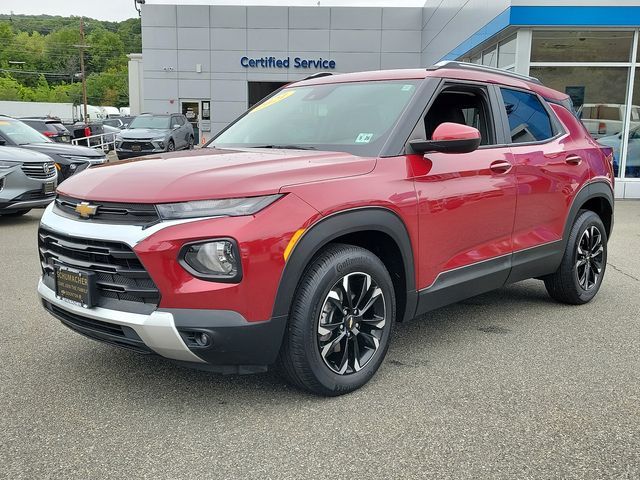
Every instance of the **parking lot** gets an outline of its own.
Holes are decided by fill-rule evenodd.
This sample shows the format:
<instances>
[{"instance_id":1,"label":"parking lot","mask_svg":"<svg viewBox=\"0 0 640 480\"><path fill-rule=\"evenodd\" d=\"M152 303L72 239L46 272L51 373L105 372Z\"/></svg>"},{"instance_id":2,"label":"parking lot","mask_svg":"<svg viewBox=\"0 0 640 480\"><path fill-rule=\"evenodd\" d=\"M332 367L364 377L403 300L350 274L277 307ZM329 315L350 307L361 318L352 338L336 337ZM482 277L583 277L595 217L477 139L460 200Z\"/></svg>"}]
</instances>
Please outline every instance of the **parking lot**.
<instances>
[{"instance_id":1,"label":"parking lot","mask_svg":"<svg viewBox=\"0 0 640 480\"><path fill-rule=\"evenodd\" d=\"M284 384L275 373L250 376L222 376L180 368L160 358L142 356L94 342L69 331L40 307L35 290L39 269L36 247L37 210L18 219L0 218L0 278L2 335L0 339L0 478L346 478L353 477L386 478L636 478L640 477L640 202L624 201L617 203L615 231L610 245L608 270L601 292L591 304L579 307L559 305L549 299L541 282L527 281L433 312L426 319L398 326L386 361L373 381L357 392L331 400L302 393Z\"/></svg>"}]
</instances>

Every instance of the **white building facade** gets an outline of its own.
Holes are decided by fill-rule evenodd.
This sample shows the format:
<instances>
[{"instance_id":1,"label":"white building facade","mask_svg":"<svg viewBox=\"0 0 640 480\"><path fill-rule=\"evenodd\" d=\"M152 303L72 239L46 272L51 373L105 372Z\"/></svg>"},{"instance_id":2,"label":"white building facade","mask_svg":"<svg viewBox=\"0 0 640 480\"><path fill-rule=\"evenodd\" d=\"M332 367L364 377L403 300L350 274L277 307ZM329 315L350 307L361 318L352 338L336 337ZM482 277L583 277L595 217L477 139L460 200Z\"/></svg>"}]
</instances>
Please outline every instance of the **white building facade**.
<instances>
[{"instance_id":1,"label":"white building facade","mask_svg":"<svg viewBox=\"0 0 640 480\"><path fill-rule=\"evenodd\" d=\"M256 102L284 84L323 71L339 73L368 70L424 67L445 59L458 59L535 76L551 87L569 94L593 137L614 148L617 177L616 195L621 198L640 198L640 78L636 78L640 16L640 1L620 0L581 1L527 0L477 0L377 1L374 6L349 6L349 2L256 0L250 4L220 0L194 0L193 4L167 4L165 0L148 0L142 7L142 58L131 56L130 86L133 114L142 111L158 113L184 112L198 130L199 141L206 141Z\"/></svg>"}]
</instances>

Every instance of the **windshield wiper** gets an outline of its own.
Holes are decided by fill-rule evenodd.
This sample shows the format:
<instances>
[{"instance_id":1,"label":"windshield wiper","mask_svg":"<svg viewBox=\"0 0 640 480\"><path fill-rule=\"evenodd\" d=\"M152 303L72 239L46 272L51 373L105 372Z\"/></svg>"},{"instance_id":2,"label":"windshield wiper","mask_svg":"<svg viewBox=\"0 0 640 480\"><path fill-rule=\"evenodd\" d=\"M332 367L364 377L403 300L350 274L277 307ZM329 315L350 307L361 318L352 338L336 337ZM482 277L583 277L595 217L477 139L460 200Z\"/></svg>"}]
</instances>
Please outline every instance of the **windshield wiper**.
<instances>
[{"instance_id":1,"label":"windshield wiper","mask_svg":"<svg viewBox=\"0 0 640 480\"><path fill-rule=\"evenodd\" d=\"M261 148L282 149L288 149L311 150L317 150L317 148L312 146L289 144L291 145L269 145L255 146L250 148Z\"/></svg>"}]
</instances>

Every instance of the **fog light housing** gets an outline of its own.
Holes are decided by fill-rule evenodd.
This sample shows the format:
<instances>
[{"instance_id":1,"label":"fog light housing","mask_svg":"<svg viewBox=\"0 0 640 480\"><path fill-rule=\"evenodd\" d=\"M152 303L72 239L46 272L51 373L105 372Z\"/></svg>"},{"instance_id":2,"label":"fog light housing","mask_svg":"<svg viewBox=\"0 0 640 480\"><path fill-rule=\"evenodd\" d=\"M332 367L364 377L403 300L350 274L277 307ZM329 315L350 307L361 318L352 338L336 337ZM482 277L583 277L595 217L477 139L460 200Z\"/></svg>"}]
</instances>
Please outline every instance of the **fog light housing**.
<instances>
[{"instance_id":1,"label":"fog light housing","mask_svg":"<svg viewBox=\"0 0 640 480\"><path fill-rule=\"evenodd\" d=\"M192 243L188 244L183 247L180 254L179 260L181 264L189 273L198 278L213 281L235 283L240 282L242 275L240 261L236 242L232 239L216 239L211 241Z\"/></svg>"}]
</instances>

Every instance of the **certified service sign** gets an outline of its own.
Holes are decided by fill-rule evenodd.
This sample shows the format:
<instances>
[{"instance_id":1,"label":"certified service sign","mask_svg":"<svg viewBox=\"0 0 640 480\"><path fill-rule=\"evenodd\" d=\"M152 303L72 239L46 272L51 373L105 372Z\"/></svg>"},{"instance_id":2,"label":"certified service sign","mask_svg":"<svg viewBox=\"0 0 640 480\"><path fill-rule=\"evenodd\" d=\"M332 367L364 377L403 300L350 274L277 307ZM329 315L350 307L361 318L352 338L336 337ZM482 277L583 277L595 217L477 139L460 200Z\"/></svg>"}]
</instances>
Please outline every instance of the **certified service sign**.
<instances>
[{"instance_id":1,"label":"certified service sign","mask_svg":"<svg viewBox=\"0 0 640 480\"><path fill-rule=\"evenodd\" d=\"M292 62L290 57L280 58L272 57L250 58L245 56L240 59L241 66L245 68L274 68L287 69L292 67L299 69L336 69L336 64L335 60L319 58L313 59L304 59L299 57L295 57Z\"/></svg>"}]
</instances>

